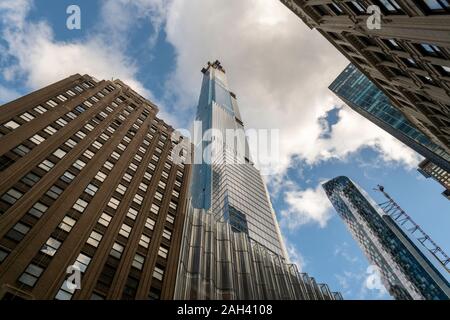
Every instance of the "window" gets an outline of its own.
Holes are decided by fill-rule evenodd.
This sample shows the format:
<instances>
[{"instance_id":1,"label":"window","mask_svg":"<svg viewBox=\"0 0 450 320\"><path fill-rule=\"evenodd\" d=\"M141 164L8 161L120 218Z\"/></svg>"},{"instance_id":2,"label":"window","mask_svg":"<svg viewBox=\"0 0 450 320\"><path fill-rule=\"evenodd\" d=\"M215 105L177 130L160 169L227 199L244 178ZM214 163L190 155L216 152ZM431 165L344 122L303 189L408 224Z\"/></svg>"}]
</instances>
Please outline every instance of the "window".
<instances>
[{"instance_id":1,"label":"window","mask_svg":"<svg viewBox=\"0 0 450 320\"><path fill-rule=\"evenodd\" d=\"M58 131L53 127L51 126L47 126L44 130L47 134L52 135Z\"/></svg>"},{"instance_id":2,"label":"window","mask_svg":"<svg viewBox=\"0 0 450 320\"><path fill-rule=\"evenodd\" d=\"M71 183L75 177L75 175L74 175L68 171L67 171L61 176L61 180L67 183Z\"/></svg>"},{"instance_id":3,"label":"window","mask_svg":"<svg viewBox=\"0 0 450 320\"><path fill-rule=\"evenodd\" d=\"M99 247L98 246L102 238L102 235L99 233L95 231L92 231L87 241L87 243L95 247Z\"/></svg>"},{"instance_id":4,"label":"window","mask_svg":"<svg viewBox=\"0 0 450 320\"><path fill-rule=\"evenodd\" d=\"M111 154L111 157L115 159L116 160L118 160L120 158L120 154L115 151Z\"/></svg>"},{"instance_id":5,"label":"window","mask_svg":"<svg viewBox=\"0 0 450 320\"><path fill-rule=\"evenodd\" d=\"M24 156L31 151L30 150L28 147L27 147L21 144L19 145L15 148L14 147L13 152L20 156Z\"/></svg>"},{"instance_id":6,"label":"window","mask_svg":"<svg viewBox=\"0 0 450 320\"><path fill-rule=\"evenodd\" d=\"M25 271L22 274L18 280L20 282L28 286L33 287L42 273L44 269L41 267L37 265L33 264L29 264Z\"/></svg>"},{"instance_id":7,"label":"window","mask_svg":"<svg viewBox=\"0 0 450 320\"><path fill-rule=\"evenodd\" d=\"M85 201L81 199L78 199L75 203L72 208L81 213L83 213L88 205L88 202Z\"/></svg>"},{"instance_id":8,"label":"window","mask_svg":"<svg viewBox=\"0 0 450 320\"><path fill-rule=\"evenodd\" d=\"M68 100L65 96L60 94L61 95L56 96L58 97L56 98L62 102L64 102Z\"/></svg>"},{"instance_id":9,"label":"window","mask_svg":"<svg viewBox=\"0 0 450 320\"><path fill-rule=\"evenodd\" d=\"M95 195L98 190L98 187L92 184L89 184L84 191L85 192L90 195L93 196Z\"/></svg>"},{"instance_id":10,"label":"window","mask_svg":"<svg viewBox=\"0 0 450 320\"><path fill-rule=\"evenodd\" d=\"M47 109L39 105L37 107L33 108L35 111L41 114L45 113L47 110Z\"/></svg>"},{"instance_id":11,"label":"window","mask_svg":"<svg viewBox=\"0 0 450 320\"><path fill-rule=\"evenodd\" d=\"M4 124L4 127L8 128L12 130L13 130L19 127L20 125L20 124L12 120Z\"/></svg>"},{"instance_id":12,"label":"window","mask_svg":"<svg viewBox=\"0 0 450 320\"><path fill-rule=\"evenodd\" d=\"M28 122L29 121L33 120L34 118L35 120L35 117L29 113L27 112L23 113L21 116L20 114L20 118Z\"/></svg>"},{"instance_id":13,"label":"window","mask_svg":"<svg viewBox=\"0 0 450 320\"><path fill-rule=\"evenodd\" d=\"M164 171L163 171L161 175L163 177L161 178L168 179L168 173Z\"/></svg>"},{"instance_id":14,"label":"window","mask_svg":"<svg viewBox=\"0 0 450 320\"><path fill-rule=\"evenodd\" d=\"M146 219L145 227L146 227L151 230L153 230L155 225L155 221L153 219L149 218Z\"/></svg>"},{"instance_id":15,"label":"window","mask_svg":"<svg viewBox=\"0 0 450 320\"><path fill-rule=\"evenodd\" d=\"M4 261L8 254L8 252L2 249L0 249L0 263Z\"/></svg>"},{"instance_id":16,"label":"window","mask_svg":"<svg viewBox=\"0 0 450 320\"><path fill-rule=\"evenodd\" d=\"M94 141L92 145L97 149L99 149L103 146L102 143L98 142L99 141Z\"/></svg>"},{"instance_id":17,"label":"window","mask_svg":"<svg viewBox=\"0 0 450 320\"><path fill-rule=\"evenodd\" d=\"M52 154L55 155L57 158L62 159L66 154L66 152L60 149L58 149Z\"/></svg>"},{"instance_id":18,"label":"window","mask_svg":"<svg viewBox=\"0 0 450 320\"><path fill-rule=\"evenodd\" d=\"M50 237L41 249L41 252L50 256L54 256L57 251L61 245L61 242L51 237Z\"/></svg>"},{"instance_id":19,"label":"window","mask_svg":"<svg viewBox=\"0 0 450 320\"><path fill-rule=\"evenodd\" d=\"M109 202L108 205L110 207L114 209L117 209L120 203L121 202L117 199L113 197L112 197Z\"/></svg>"},{"instance_id":20,"label":"window","mask_svg":"<svg viewBox=\"0 0 450 320\"><path fill-rule=\"evenodd\" d=\"M79 131L75 134L78 138L82 139L86 137L86 134L84 132L80 131Z\"/></svg>"},{"instance_id":21,"label":"window","mask_svg":"<svg viewBox=\"0 0 450 320\"><path fill-rule=\"evenodd\" d=\"M133 199L133 203L134 202L138 204L141 205L143 200L143 197L138 194L136 194Z\"/></svg>"},{"instance_id":22,"label":"window","mask_svg":"<svg viewBox=\"0 0 450 320\"><path fill-rule=\"evenodd\" d=\"M160 246L158 251L158 255L164 259L167 259L168 251L168 249L162 246Z\"/></svg>"},{"instance_id":23,"label":"window","mask_svg":"<svg viewBox=\"0 0 450 320\"><path fill-rule=\"evenodd\" d=\"M20 242L30 230L30 227L20 222L19 222L14 225L14 227L7 233L7 237L17 242Z\"/></svg>"},{"instance_id":24,"label":"window","mask_svg":"<svg viewBox=\"0 0 450 320\"><path fill-rule=\"evenodd\" d=\"M139 245L140 245L145 248L148 248L150 243L150 237L146 236L147 235L142 234L140 239L139 241Z\"/></svg>"},{"instance_id":25,"label":"window","mask_svg":"<svg viewBox=\"0 0 450 320\"><path fill-rule=\"evenodd\" d=\"M123 246L116 242L114 244L110 253L110 255L118 259L122 258L121 257L122 251L123 253L124 248Z\"/></svg>"},{"instance_id":26,"label":"window","mask_svg":"<svg viewBox=\"0 0 450 320\"><path fill-rule=\"evenodd\" d=\"M73 165L73 167L78 168L76 169L81 170L85 167L86 163L81 160L78 159L78 161L77 159Z\"/></svg>"},{"instance_id":27,"label":"window","mask_svg":"<svg viewBox=\"0 0 450 320\"><path fill-rule=\"evenodd\" d=\"M175 217L173 215L169 214L167 214L166 221L172 224L174 223Z\"/></svg>"},{"instance_id":28,"label":"window","mask_svg":"<svg viewBox=\"0 0 450 320\"><path fill-rule=\"evenodd\" d=\"M30 213L33 217L34 216L39 219L48 209L48 207L40 202L36 202L33 206L29 211L29 215Z\"/></svg>"},{"instance_id":29,"label":"window","mask_svg":"<svg viewBox=\"0 0 450 320\"><path fill-rule=\"evenodd\" d=\"M30 172L26 176L21 179L22 182L31 187L40 180L40 177L35 174Z\"/></svg>"},{"instance_id":30,"label":"window","mask_svg":"<svg viewBox=\"0 0 450 320\"><path fill-rule=\"evenodd\" d=\"M144 262L145 258L142 256L138 254L136 254L133 260L132 265L134 267L139 270L143 270L142 269Z\"/></svg>"},{"instance_id":31,"label":"window","mask_svg":"<svg viewBox=\"0 0 450 320\"><path fill-rule=\"evenodd\" d=\"M120 184L119 184L116 189L116 191L122 195L124 195L127 189L124 185Z\"/></svg>"},{"instance_id":32,"label":"window","mask_svg":"<svg viewBox=\"0 0 450 320\"><path fill-rule=\"evenodd\" d=\"M123 177L124 180L128 182L130 182L132 178L132 176L130 174L126 173L125 173Z\"/></svg>"},{"instance_id":33,"label":"window","mask_svg":"<svg viewBox=\"0 0 450 320\"><path fill-rule=\"evenodd\" d=\"M55 200L58 198L63 191L62 189L54 185L46 192L46 195L50 197Z\"/></svg>"},{"instance_id":34,"label":"window","mask_svg":"<svg viewBox=\"0 0 450 320\"><path fill-rule=\"evenodd\" d=\"M113 163L112 163L108 161L106 161L104 165L104 167L110 171L114 167Z\"/></svg>"},{"instance_id":35,"label":"window","mask_svg":"<svg viewBox=\"0 0 450 320\"><path fill-rule=\"evenodd\" d=\"M77 258L74 264L73 265L79 268L82 273L84 273L86 270L92 258L82 253L80 253Z\"/></svg>"},{"instance_id":36,"label":"window","mask_svg":"<svg viewBox=\"0 0 450 320\"><path fill-rule=\"evenodd\" d=\"M171 201L169 205L169 207L175 210L177 209L177 204L172 201Z\"/></svg>"},{"instance_id":37,"label":"window","mask_svg":"<svg viewBox=\"0 0 450 320\"><path fill-rule=\"evenodd\" d=\"M157 205L153 203L151 207L151 210L150 211L156 215L158 215L160 207Z\"/></svg>"},{"instance_id":38,"label":"window","mask_svg":"<svg viewBox=\"0 0 450 320\"><path fill-rule=\"evenodd\" d=\"M450 4L448 0L423 0L424 4L424 8L427 13L441 13L450 12Z\"/></svg>"},{"instance_id":39,"label":"window","mask_svg":"<svg viewBox=\"0 0 450 320\"><path fill-rule=\"evenodd\" d=\"M158 186L163 189L165 189L166 185L167 184L162 181L159 181Z\"/></svg>"},{"instance_id":40,"label":"window","mask_svg":"<svg viewBox=\"0 0 450 320\"><path fill-rule=\"evenodd\" d=\"M59 228L69 233L75 224L76 222L77 221L68 216L65 216L61 223L60 222Z\"/></svg>"},{"instance_id":41,"label":"window","mask_svg":"<svg viewBox=\"0 0 450 320\"><path fill-rule=\"evenodd\" d=\"M422 43L421 45L420 43L420 48L423 53L432 56L439 57L442 55L440 50L439 47L432 44L430 44Z\"/></svg>"},{"instance_id":42,"label":"window","mask_svg":"<svg viewBox=\"0 0 450 320\"><path fill-rule=\"evenodd\" d=\"M37 145L38 145L44 141L45 141L45 138L44 138L38 134L36 134L30 138L31 141Z\"/></svg>"},{"instance_id":43,"label":"window","mask_svg":"<svg viewBox=\"0 0 450 320\"><path fill-rule=\"evenodd\" d=\"M122 224L121 228L119 232L119 234L125 237L126 238L128 238L130 234L132 228L126 224Z\"/></svg>"},{"instance_id":44,"label":"window","mask_svg":"<svg viewBox=\"0 0 450 320\"><path fill-rule=\"evenodd\" d=\"M127 213L127 217L132 218L130 219L135 220L137 216L138 212L138 211L132 208L129 208Z\"/></svg>"},{"instance_id":45,"label":"window","mask_svg":"<svg viewBox=\"0 0 450 320\"><path fill-rule=\"evenodd\" d=\"M72 149L73 148L77 145L77 142L71 139L68 139L65 143L65 145Z\"/></svg>"},{"instance_id":46,"label":"window","mask_svg":"<svg viewBox=\"0 0 450 320\"><path fill-rule=\"evenodd\" d=\"M157 266L155 266L153 274L153 277L157 279L158 280L162 281L164 274L164 270L160 268Z\"/></svg>"},{"instance_id":47,"label":"window","mask_svg":"<svg viewBox=\"0 0 450 320\"><path fill-rule=\"evenodd\" d=\"M98 171L95 177L95 178L101 182L103 182L106 178L107 177L106 174L102 173L104 172Z\"/></svg>"},{"instance_id":48,"label":"window","mask_svg":"<svg viewBox=\"0 0 450 320\"><path fill-rule=\"evenodd\" d=\"M23 193L22 193L17 190L13 188L9 190L4 194L2 195L1 200L2 200L12 205L17 201L23 196Z\"/></svg>"},{"instance_id":49,"label":"window","mask_svg":"<svg viewBox=\"0 0 450 320\"><path fill-rule=\"evenodd\" d=\"M175 190L173 190L172 195L177 198L179 197L179 192Z\"/></svg>"},{"instance_id":50,"label":"window","mask_svg":"<svg viewBox=\"0 0 450 320\"><path fill-rule=\"evenodd\" d=\"M53 168L55 164L52 162L46 159L47 160L45 160L37 166L40 168L48 172L49 170L50 172L51 168Z\"/></svg>"},{"instance_id":51,"label":"window","mask_svg":"<svg viewBox=\"0 0 450 320\"><path fill-rule=\"evenodd\" d=\"M90 150L86 150L83 154L85 156L89 159L92 159L93 158L95 154L91 151Z\"/></svg>"},{"instance_id":52,"label":"window","mask_svg":"<svg viewBox=\"0 0 450 320\"><path fill-rule=\"evenodd\" d=\"M403 12L401 8L397 2L395 1L397 0L379 0L377 1L381 6L383 12L386 13L396 14L401 13Z\"/></svg>"},{"instance_id":53,"label":"window","mask_svg":"<svg viewBox=\"0 0 450 320\"><path fill-rule=\"evenodd\" d=\"M148 185L144 183L140 183L139 188L141 190L144 192L146 192L148 187Z\"/></svg>"},{"instance_id":54,"label":"window","mask_svg":"<svg viewBox=\"0 0 450 320\"><path fill-rule=\"evenodd\" d=\"M155 194L154 198L155 196L155 200L156 199L159 201L163 200L162 199L162 194L161 193L157 191Z\"/></svg>"},{"instance_id":55,"label":"window","mask_svg":"<svg viewBox=\"0 0 450 320\"><path fill-rule=\"evenodd\" d=\"M109 224L112 218L111 216L105 213L102 213L101 217L99 218L98 223L106 227L108 227Z\"/></svg>"},{"instance_id":56,"label":"window","mask_svg":"<svg viewBox=\"0 0 450 320\"><path fill-rule=\"evenodd\" d=\"M163 233L163 237L167 239L168 240L172 239L171 238L171 231L170 231L166 229L164 229Z\"/></svg>"}]
</instances>

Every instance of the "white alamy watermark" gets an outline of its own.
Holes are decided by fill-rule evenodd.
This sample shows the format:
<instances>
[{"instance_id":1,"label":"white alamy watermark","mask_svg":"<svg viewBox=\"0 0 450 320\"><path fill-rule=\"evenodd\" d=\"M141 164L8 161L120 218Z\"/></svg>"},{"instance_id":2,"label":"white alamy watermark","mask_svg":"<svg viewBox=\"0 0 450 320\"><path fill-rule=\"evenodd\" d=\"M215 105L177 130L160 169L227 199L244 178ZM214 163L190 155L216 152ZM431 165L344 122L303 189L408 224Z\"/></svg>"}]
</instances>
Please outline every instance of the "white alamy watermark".
<instances>
[{"instance_id":1,"label":"white alamy watermark","mask_svg":"<svg viewBox=\"0 0 450 320\"><path fill-rule=\"evenodd\" d=\"M369 5L367 9L367 13L370 14L370 15L367 20L366 24L368 29L371 30L377 30L381 29L381 10L379 6L375 5Z\"/></svg>"},{"instance_id":2,"label":"white alamy watermark","mask_svg":"<svg viewBox=\"0 0 450 320\"><path fill-rule=\"evenodd\" d=\"M66 13L69 15L66 20L66 25L67 29L72 30L80 30L81 28L81 8L77 5L69 5L66 10Z\"/></svg>"},{"instance_id":3,"label":"white alamy watermark","mask_svg":"<svg viewBox=\"0 0 450 320\"><path fill-rule=\"evenodd\" d=\"M81 289L81 269L76 265L71 265L67 267L66 272L69 275L66 280L66 286L72 293L73 291Z\"/></svg>"},{"instance_id":4,"label":"white alamy watermark","mask_svg":"<svg viewBox=\"0 0 450 320\"><path fill-rule=\"evenodd\" d=\"M274 172L280 161L280 129L232 129L226 128L222 130L215 128L203 130L203 125L202 121L195 121L192 131L185 129L176 129L177 136L184 136L183 140L173 148L172 153L173 162L179 164L181 163L199 165L200 164L216 165L225 164L253 164L260 169L262 174L268 174Z\"/></svg>"}]
</instances>

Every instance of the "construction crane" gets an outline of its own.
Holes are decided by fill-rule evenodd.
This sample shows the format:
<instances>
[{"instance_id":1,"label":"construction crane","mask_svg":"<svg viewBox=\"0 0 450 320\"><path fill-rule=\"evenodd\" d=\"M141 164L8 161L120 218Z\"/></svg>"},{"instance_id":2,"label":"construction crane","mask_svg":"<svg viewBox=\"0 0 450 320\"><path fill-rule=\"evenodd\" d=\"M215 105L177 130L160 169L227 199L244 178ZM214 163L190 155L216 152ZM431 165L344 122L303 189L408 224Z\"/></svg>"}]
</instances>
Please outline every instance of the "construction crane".
<instances>
[{"instance_id":1,"label":"construction crane","mask_svg":"<svg viewBox=\"0 0 450 320\"><path fill-rule=\"evenodd\" d=\"M384 186L379 185L373 190L381 192L386 197L387 201L378 204L384 212L388 215L403 229L412 235L421 243L424 248L432 254L445 269L446 271L450 273L450 258L414 220L401 208L385 190Z\"/></svg>"}]
</instances>

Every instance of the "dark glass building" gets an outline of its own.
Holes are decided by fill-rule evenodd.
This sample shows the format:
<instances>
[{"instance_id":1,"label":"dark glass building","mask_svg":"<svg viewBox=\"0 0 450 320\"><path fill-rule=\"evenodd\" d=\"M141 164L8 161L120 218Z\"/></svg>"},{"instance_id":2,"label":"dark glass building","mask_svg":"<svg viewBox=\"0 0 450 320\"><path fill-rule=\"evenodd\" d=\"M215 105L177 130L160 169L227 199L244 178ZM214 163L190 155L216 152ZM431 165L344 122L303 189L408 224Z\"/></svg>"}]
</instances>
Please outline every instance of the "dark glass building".
<instances>
[{"instance_id":1,"label":"dark glass building","mask_svg":"<svg viewBox=\"0 0 450 320\"><path fill-rule=\"evenodd\" d=\"M433 142L406 119L393 105L388 97L370 80L351 63L344 70L328 88L333 92L351 108L420 154L440 167L450 172L450 154L438 145Z\"/></svg>"},{"instance_id":2,"label":"dark glass building","mask_svg":"<svg viewBox=\"0 0 450 320\"><path fill-rule=\"evenodd\" d=\"M442 193L443 196L450 200L450 173L442 168L441 168L432 162L428 160L423 160L419 165L418 171L423 174L427 178L431 178L440 183L445 189Z\"/></svg>"},{"instance_id":3,"label":"dark glass building","mask_svg":"<svg viewBox=\"0 0 450 320\"><path fill-rule=\"evenodd\" d=\"M381 275L381 279L388 292L396 299L404 300L408 299L445 300L450 299L450 286L448 281L424 252L422 252L415 241L408 237L390 216L385 214L369 196L348 178L341 176L327 182L322 186L338 214L343 220L354 238L361 247L370 263L378 267Z\"/></svg>"},{"instance_id":4,"label":"dark glass building","mask_svg":"<svg viewBox=\"0 0 450 320\"><path fill-rule=\"evenodd\" d=\"M156 116L158 108L119 80L109 81L98 81L87 75L74 75L2 106L0 116L0 299L173 299L189 182L190 166L172 162L172 149L183 140L177 137L170 126Z\"/></svg>"}]
</instances>

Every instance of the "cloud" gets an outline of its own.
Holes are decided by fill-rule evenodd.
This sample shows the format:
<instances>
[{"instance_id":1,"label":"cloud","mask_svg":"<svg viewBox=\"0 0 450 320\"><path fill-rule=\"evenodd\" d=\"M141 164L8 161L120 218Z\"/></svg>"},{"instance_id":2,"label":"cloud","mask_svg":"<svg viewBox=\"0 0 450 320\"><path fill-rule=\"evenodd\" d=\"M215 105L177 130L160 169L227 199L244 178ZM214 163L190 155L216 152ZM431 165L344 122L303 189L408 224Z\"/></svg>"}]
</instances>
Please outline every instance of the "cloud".
<instances>
[{"instance_id":1,"label":"cloud","mask_svg":"<svg viewBox=\"0 0 450 320\"><path fill-rule=\"evenodd\" d=\"M366 290L373 290L379 298L380 298L387 295L388 293L382 282L379 269L376 265L371 265L367 268L366 273L366 277L363 284L362 291L363 292Z\"/></svg>"},{"instance_id":2,"label":"cloud","mask_svg":"<svg viewBox=\"0 0 450 320\"><path fill-rule=\"evenodd\" d=\"M299 18L278 1L268 0L234 0L224 1L174 0L169 4L166 28L167 40L174 46L176 53L176 67L167 84L167 89L176 100L177 107L187 109L193 114L200 90L201 78L200 68L208 62L219 58L226 69L231 89L237 94L243 118L247 128L281 128L279 164L273 171L280 174L292 165L292 156L298 156L311 165L333 158L344 160L351 154L366 146L376 149L381 155L383 161L399 162L408 167L413 167L417 161L415 154L359 115L346 108L339 109L339 123L334 125L329 140L323 135L324 127L322 118L331 110L343 103L326 88L349 62L317 32L308 28Z\"/></svg>"},{"instance_id":3,"label":"cloud","mask_svg":"<svg viewBox=\"0 0 450 320\"><path fill-rule=\"evenodd\" d=\"M303 190L296 189L288 190L284 194L284 200L288 207L287 209L281 211L281 221L280 223L283 228L289 230L293 230L305 224L312 223L317 223L321 228L325 227L328 221L332 216L332 206L320 184L314 189L310 188Z\"/></svg>"},{"instance_id":4,"label":"cloud","mask_svg":"<svg viewBox=\"0 0 450 320\"><path fill-rule=\"evenodd\" d=\"M307 263L306 259L305 259L296 246L287 239L287 238L283 237L283 241L285 245L286 249L289 259L290 263L292 263L296 265L300 273L306 267Z\"/></svg>"},{"instance_id":5,"label":"cloud","mask_svg":"<svg viewBox=\"0 0 450 320\"><path fill-rule=\"evenodd\" d=\"M8 88L4 86L0 85L0 104L8 102L13 100L19 97L20 96L19 92L18 92L13 89Z\"/></svg>"},{"instance_id":6,"label":"cloud","mask_svg":"<svg viewBox=\"0 0 450 320\"><path fill-rule=\"evenodd\" d=\"M349 245L347 242L343 242L342 244L335 247L334 256L339 256L343 257L346 261L352 264L353 264L359 261L358 257L352 255L349 249Z\"/></svg>"},{"instance_id":7,"label":"cloud","mask_svg":"<svg viewBox=\"0 0 450 320\"><path fill-rule=\"evenodd\" d=\"M125 49L124 45L129 24L124 21L133 17L132 12L141 11L136 8L131 8L129 1L120 1L124 4L128 3L129 7L123 5L121 15L114 15L114 19L121 17L119 23L110 23L111 15L117 8L113 8L112 1L106 1L101 9L103 19L98 22L103 26L98 33L92 33L87 39L69 42L55 40L51 27L44 21L31 22L27 20L27 16L33 5L32 1L5 0L0 6L0 12L3 22L2 36L7 48L0 55L3 60L12 61L9 65L1 69L3 77L7 80L23 78L26 86L32 89L36 89L76 73L82 74L86 73L100 79L119 78L143 95L151 99L153 95L137 78L139 66L125 54ZM147 4L150 9L155 7L150 4L159 1L139 1ZM160 15L158 9L148 12L156 16ZM161 22L155 19L156 30Z\"/></svg>"}]
</instances>

